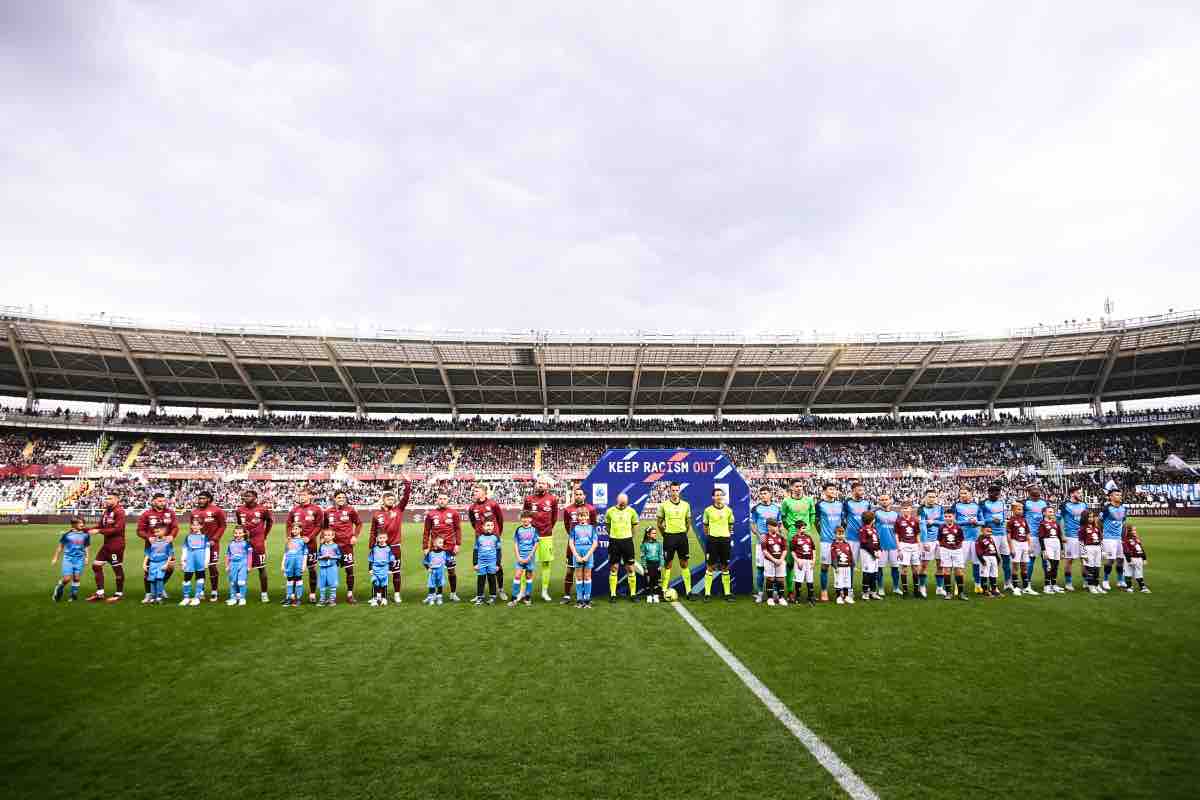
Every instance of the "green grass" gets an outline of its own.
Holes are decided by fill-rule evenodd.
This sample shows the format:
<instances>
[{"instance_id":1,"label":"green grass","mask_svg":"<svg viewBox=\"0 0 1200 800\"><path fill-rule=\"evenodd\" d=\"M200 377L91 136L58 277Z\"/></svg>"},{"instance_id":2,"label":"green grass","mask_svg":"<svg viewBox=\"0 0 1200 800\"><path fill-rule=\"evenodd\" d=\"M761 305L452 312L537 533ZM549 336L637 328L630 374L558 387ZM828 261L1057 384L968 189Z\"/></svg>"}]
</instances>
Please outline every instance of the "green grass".
<instances>
[{"instance_id":1,"label":"green grass","mask_svg":"<svg viewBox=\"0 0 1200 800\"><path fill-rule=\"evenodd\" d=\"M0 527L3 640L0 658L9 703L2 724L4 797L645 797L839 797L837 785L669 607L603 603L590 613L537 603L531 608L424 607L414 531L410 529L406 601L400 606L281 609L279 572L271 571L273 603L260 604L253 575L248 607L143 607L136 548L129 551L131 597L120 605L54 604L49 596L57 571L48 564L58 529L46 526ZM1200 772L1200 665L1200 539L1194 522L1144 521L1153 595L1071 595L957 603L890 600L870 606L767 609L749 603L693 605L688 608L883 797L1193 797ZM473 578L463 578L460 594L473 594Z\"/></svg>"}]
</instances>

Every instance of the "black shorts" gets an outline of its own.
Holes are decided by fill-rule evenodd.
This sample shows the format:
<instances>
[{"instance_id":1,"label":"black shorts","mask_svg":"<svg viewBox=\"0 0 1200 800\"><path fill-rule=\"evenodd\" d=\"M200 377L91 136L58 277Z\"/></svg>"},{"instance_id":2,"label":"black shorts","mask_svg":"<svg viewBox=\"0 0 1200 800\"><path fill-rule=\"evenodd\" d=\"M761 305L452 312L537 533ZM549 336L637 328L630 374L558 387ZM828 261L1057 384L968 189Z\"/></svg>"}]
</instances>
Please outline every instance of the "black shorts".
<instances>
[{"instance_id":1,"label":"black shorts","mask_svg":"<svg viewBox=\"0 0 1200 800\"><path fill-rule=\"evenodd\" d=\"M610 564L614 565L619 564L631 565L635 562L634 543L632 537L621 539L609 539L609 556Z\"/></svg>"},{"instance_id":2,"label":"black shorts","mask_svg":"<svg viewBox=\"0 0 1200 800\"><path fill-rule=\"evenodd\" d=\"M341 556L340 560L342 568L353 568L355 561L354 551L347 549Z\"/></svg>"},{"instance_id":3,"label":"black shorts","mask_svg":"<svg viewBox=\"0 0 1200 800\"><path fill-rule=\"evenodd\" d=\"M688 560L690 551L688 535L685 533L668 533L664 535L663 551L664 557L664 563L671 563L676 556L682 560Z\"/></svg>"},{"instance_id":4,"label":"black shorts","mask_svg":"<svg viewBox=\"0 0 1200 800\"><path fill-rule=\"evenodd\" d=\"M707 563L711 566L716 564L729 565L731 554L731 537L709 537L707 543Z\"/></svg>"}]
</instances>

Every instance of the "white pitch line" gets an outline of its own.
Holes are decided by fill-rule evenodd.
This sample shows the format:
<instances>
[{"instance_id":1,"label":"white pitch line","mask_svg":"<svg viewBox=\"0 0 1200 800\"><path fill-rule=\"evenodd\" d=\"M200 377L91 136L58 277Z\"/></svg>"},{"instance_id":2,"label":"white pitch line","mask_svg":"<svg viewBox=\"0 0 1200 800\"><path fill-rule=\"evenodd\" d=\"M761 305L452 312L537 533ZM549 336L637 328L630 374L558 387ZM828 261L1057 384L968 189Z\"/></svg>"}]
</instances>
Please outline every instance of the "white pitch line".
<instances>
[{"instance_id":1,"label":"white pitch line","mask_svg":"<svg viewBox=\"0 0 1200 800\"><path fill-rule=\"evenodd\" d=\"M847 793L853 800L879 800L878 795L827 745L796 716L781 700L695 618L680 602L670 604L711 649L712 649L779 721L796 737Z\"/></svg>"}]
</instances>

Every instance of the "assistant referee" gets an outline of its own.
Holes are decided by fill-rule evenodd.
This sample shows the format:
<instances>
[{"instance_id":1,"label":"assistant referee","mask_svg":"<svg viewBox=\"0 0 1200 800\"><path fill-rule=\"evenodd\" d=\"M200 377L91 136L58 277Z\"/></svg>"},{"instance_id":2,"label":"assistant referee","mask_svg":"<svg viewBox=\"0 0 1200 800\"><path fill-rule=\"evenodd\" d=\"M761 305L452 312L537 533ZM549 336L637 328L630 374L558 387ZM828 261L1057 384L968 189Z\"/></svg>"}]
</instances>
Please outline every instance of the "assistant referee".
<instances>
[{"instance_id":1,"label":"assistant referee","mask_svg":"<svg viewBox=\"0 0 1200 800\"><path fill-rule=\"evenodd\" d=\"M690 504L680 497L681 485L677 482L671 482L669 490L669 499L660 505L657 519L658 527L664 532L664 564L662 580L662 587L664 591L669 587L673 559L678 554L685 595L689 600L693 599L689 567L689 543L688 534L694 529Z\"/></svg>"},{"instance_id":2,"label":"assistant referee","mask_svg":"<svg viewBox=\"0 0 1200 800\"><path fill-rule=\"evenodd\" d=\"M712 493L712 505L706 508L703 514L703 525L707 543L707 565L704 584L704 602L708 602L712 592L712 586L715 574L720 573L725 599L729 602L735 601L731 591L731 578L729 568L731 557L731 532L735 521L732 510L725 503L724 490L717 488Z\"/></svg>"},{"instance_id":3,"label":"assistant referee","mask_svg":"<svg viewBox=\"0 0 1200 800\"><path fill-rule=\"evenodd\" d=\"M636 573L634 569L635 553L633 534L639 520L637 512L628 503L628 497L624 492L617 496L617 504L607 509L605 513L605 521L608 532L609 544L609 577L610 603L617 603L618 571L620 564L625 566L629 600L636 602L637 598Z\"/></svg>"}]
</instances>

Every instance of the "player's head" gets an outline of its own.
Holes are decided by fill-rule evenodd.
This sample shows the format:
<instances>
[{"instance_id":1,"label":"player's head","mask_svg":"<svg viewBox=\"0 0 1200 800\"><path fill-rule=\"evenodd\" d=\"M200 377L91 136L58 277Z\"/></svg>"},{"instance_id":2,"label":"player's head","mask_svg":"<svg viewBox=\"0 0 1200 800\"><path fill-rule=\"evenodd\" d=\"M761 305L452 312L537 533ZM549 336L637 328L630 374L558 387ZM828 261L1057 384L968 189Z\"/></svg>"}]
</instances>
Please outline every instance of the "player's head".
<instances>
[{"instance_id":1,"label":"player's head","mask_svg":"<svg viewBox=\"0 0 1200 800\"><path fill-rule=\"evenodd\" d=\"M863 525L870 525L874 523L876 516L874 512L870 510L868 510L862 513L861 520Z\"/></svg>"},{"instance_id":2,"label":"player's head","mask_svg":"<svg viewBox=\"0 0 1200 800\"><path fill-rule=\"evenodd\" d=\"M448 495L445 493L440 493L437 495L436 502L438 509L444 509L448 506L449 499Z\"/></svg>"},{"instance_id":3,"label":"player's head","mask_svg":"<svg viewBox=\"0 0 1200 800\"><path fill-rule=\"evenodd\" d=\"M657 535L657 529L655 525L651 525L646 528L645 534L645 538L652 541L656 539Z\"/></svg>"},{"instance_id":4,"label":"player's head","mask_svg":"<svg viewBox=\"0 0 1200 800\"><path fill-rule=\"evenodd\" d=\"M1109 502L1114 505L1119 505L1122 503L1123 495L1121 489L1115 488L1110 489L1107 494Z\"/></svg>"},{"instance_id":5,"label":"player's head","mask_svg":"<svg viewBox=\"0 0 1200 800\"><path fill-rule=\"evenodd\" d=\"M113 493L110 493L106 495L104 502L105 506L110 509L116 507L119 502L119 498L117 494Z\"/></svg>"},{"instance_id":6,"label":"player's head","mask_svg":"<svg viewBox=\"0 0 1200 800\"><path fill-rule=\"evenodd\" d=\"M844 526L838 525L835 530L835 539L838 541L845 541L846 535L846 531Z\"/></svg>"},{"instance_id":7,"label":"player's head","mask_svg":"<svg viewBox=\"0 0 1200 800\"><path fill-rule=\"evenodd\" d=\"M388 542L388 538L386 533L380 531L376 538L376 544L379 546L386 546Z\"/></svg>"},{"instance_id":8,"label":"player's head","mask_svg":"<svg viewBox=\"0 0 1200 800\"><path fill-rule=\"evenodd\" d=\"M923 503L927 506L933 506L936 502L936 493L933 488L929 488L924 492Z\"/></svg>"},{"instance_id":9,"label":"player's head","mask_svg":"<svg viewBox=\"0 0 1200 800\"><path fill-rule=\"evenodd\" d=\"M301 525L297 523L292 525L290 533L294 537L303 537L303 529Z\"/></svg>"},{"instance_id":10,"label":"player's head","mask_svg":"<svg viewBox=\"0 0 1200 800\"><path fill-rule=\"evenodd\" d=\"M155 538L160 539L164 538L168 529L164 526L158 526L153 529L153 534Z\"/></svg>"},{"instance_id":11,"label":"player's head","mask_svg":"<svg viewBox=\"0 0 1200 800\"><path fill-rule=\"evenodd\" d=\"M586 495L582 487L577 485L573 490L572 494L573 502L577 505L583 505L586 500Z\"/></svg>"},{"instance_id":12,"label":"player's head","mask_svg":"<svg viewBox=\"0 0 1200 800\"><path fill-rule=\"evenodd\" d=\"M312 494L310 489L306 487L302 487L298 493L298 498L301 505L309 505L312 501Z\"/></svg>"},{"instance_id":13,"label":"player's head","mask_svg":"<svg viewBox=\"0 0 1200 800\"><path fill-rule=\"evenodd\" d=\"M990 484L987 491L988 497L992 502L998 500L1001 492L1001 488L999 484Z\"/></svg>"},{"instance_id":14,"label":"player's head","mask_svg":"<svg viewBox=\"0 0 1200 800\"><path fill-rule=\"evenodd\" d=\"M822 485L822 492L826 500L831 500L835 499L838 491L837 486L835 483L828 481Z\"/></svg>"},{"instance_id":15,"label":"player's head","mask_svg":"<svg viewBox=\"0 0 1200 800\"><path fill-rule=\"evenodd\" d=\"M797 534L801 534L806 533L807 523L803 520L796 520L795 525L795 529Z\"/></svg>"},{"instance_id":16,"label":"player's head","mask_svg":"<svg viewBox=\"0 0 1200 800\"><path fill-rule=\"evenodd\" d=\"M669 486L669 491L671 499L675 501L679 499L681 488L681 484L676 481L672 481Z\"/></svg>"},{"instance_id":17,"label":"player's head","mask_svg":"<svg viewBox=\"0 0 1200 800\"><path fill-rule=\"evenodd\" d=\"M780 530L780 525L778 519L772 518L767 521L768 533L773 533L778 534Z\"/></svg>"},{"instance_id":18,"label":"player's head","mask_svg":"<svg viewBox=\"0 0 1200 800\"><path fill-rule=\"evenodd\" d=\"M253 489L247 489L243 491L241 496L244 504L248 506L254 504L257 499L257 492Z\"/></svg>"},{"instance_id":19,"label":"player's head","mask_svg":"<svg viewBox=\"0 0 1200 800\"><path fill-rule=\"evenodd\" d=\"M881 508L885 510L889 510L892 506L893 500L890 494L884 494L879 496L879 504Z\"/></svg>"},{"instance_id":20,"label":"player's head","mask_svg":"<svg viewBox=\"0 0 1200 800\"><path fill-rule=\"evenodd\" d=\"M1057 511L1056 507L1052 506L1047 506L1044 512L1043 519L1049 521L1054 521L1057 515Z\"/></svg>"},{"instance_id":21,"label":"player's head","mask_svg":"<svg viewBox=\"0 0 1200 800\"><path fill-rule=\"evenodd\" d=\"M970 502L972 495L971 490L965 485L960 487L959 494L959 498L960 502Z\"/></svg>"},{"instance_id":22,"label":"player's head","mask_svg":"<svg viewBox=\"0 0 1200 800\"><path fill-rule=\"evenodd\" d=\"M385 508L390 508L396 506L396 498L395 494L389 491L384 493L381 498L382 504Z\"/></svg>"},{"instance_id":23,"label":"player's head","mask_svg":"<svg viewBox=\"0 0 1200 800\"><path fill-rule=\"evenodd\" d=\"M204 508L211 504L213 497L210 491L205 490L197 493L196 505L200 508Z\"/></svg>"},{"instance_id":24,"label":"player's head","mask_svg":"<svg viewBox=\"0 0 1200 800\"><path fill-rule=\"evenodd\" d=\"M623 508L627 506L629 501L628 495L623 492L618 494L617 499L617 506Z\"/></svg>"},{"instance_id":25,"label":"player's head","mask_svg":"<svg viewBox=\"0 0 1200 800\"><path fill-rule=\"evenodd\" d=\"M1081 526L1095 524L1096 512L1090 510L1085 510L1081 516Z\"/></svg>"},{"instance_id":26,"label":"player's head","mask_svg":"<svg viewBox=\"0 0 1200 800\"><path fill-rule=\"evenodd\" d=\"M859 481L854 481L851 485L851 493L854 498L861 500L865 495L865 486Z\"/></svg>"},{"instance_id":27,"label":"player's head","mask_svg":"<svg viewBox=\"0 0 1200 800\"><path fill-rule=\"evenodd\" d=\"M1069 496L1072 502L1081 502L1082 498L1082 488L1078 486L1072 486L1069 491Z\"/></svg>"},{"instance_id":28,"label":"player's head","mask_svg":"<svg viewBox=\"0 0 1200 800\"><path fill-rule=\"evenodd\" d=\"M334 531L330 528L324 528L321 532L321 541L325 543L330 543L334 541L335 536Z\"/></svg>"},{"instance_id":29,"label":"player's head","mask_svg":"<svg viewBox=\"0 0 1200 800\"><path fill-rule=\"evenodd\" d=\"M483 531L488 534L493 533L495 528L493 520L485 520L483 527Z\"/></svg>"},{"instance_id":30,"label":"player's head","mask_svg":"<svg viewBox=\"0 0 1200 800\"><path fill-rule=\"evenodd\" d=\"M1137 535L1136 527L1131 523L1125 523L1122 530L1122 534L1123 538L1130 538Z\"/></svg>"},{"instance_id":31,"label":"player's head","mask_svg":"<svg viewBox=\"0 0 1200 800\"><path fill-rule=\"evenodd\" d=\"M900 511L901 515L906 518L911 518L915 512L911 501L906 500L901 504Z\"/></svg>"},{"instance_id":32,"label":"player's head","mask_svg":"<svg viewBox=\"0 0 1200 800\"><path fill-rule=\"evenodd\" d=\"M151 504L153 508L159 511L164 510L167 504L165 495L159 491L153 494L151 500Z\"/></svg>"},{"instance_id":33,"label":"player's head","mask_svg":"<svg viewBox=\"0 0 1200 800\"><path fill-rule=\"evenodd\" d=\"M789 488L793 497L798 498L803 495L804 487L803 481L796 479L791 482L791 483Z\"/></svg>"},{"instance_id":34,"label":"player's head","mask_svg":"<svg viewBox=\"0 0 1200 800\"><path fill-rule=\"evenodd\" d=\"M246 535L245 529L241 526L237 526L234 530L234 539L244 539Z\"/></svg>"},{"instance_id":35,"label":"player's head","mask_svg":"<svg viewBox=\"0 0 1200 800\"><path fill-rule=\"evenodd\" d=\"M765 505L769 504L772 497L772 491L768 486L764 486L759 489L759 502Z\"/></svg>"},{"instance_id":36,"label":"player's head","mask_svg":"<svg viewBox=\"0 0 1200 800\"><path fill-rule=\"evenodd\" d=\"M489 488L487 484L483 483L476 483L473 488L473 495L475 502L483 502L487 500L489 492Z\"/></svg>"},{"instance_id":37,"label":"player's head","mask_svg":"<svg viewBox=\"0 0 1200 800\"><path fill-rule=\"evenodd\" d=\"M522 512L520 518L524 527L530 527L532 523L533 515L531 511L526 510Z\"/></svg>"},{"instance_id":38,"label":"player's head","mask_svg":"<svg viewBox=\"0 0 1200 800\"><path fill-rule=\"evenodd\" d=\"M433 548L439 550L443 549L444 541L442 536L436 536L433 541Z\"/></svg>"},{"instance_id":39,"label":"player's head","mask_svg":"<svg viewBox=\"0 0 1200 800\"><path fill-rule=\"evenodd\" d=\"M70 524L73 529L77 530L81 530L85 528L86 524L82 517L76 516L71 519Z\"/></svg>"},{"instance_id":40,"label":"player's head","mask_svg":"<svg viewBox=\"0 0 1200 800\"><path fill-rule=\"evenodd\" d=\"M334 493L333 499L336 506L341 507L347 505L348 499L345 491L339 490Z\"/></svg>"},{"instance_id":41,"label":"player's head","mask_svg":"<svg viewBox=\"0 0 1200 800\"><path fill-rule=\"evenodd\" d=\"M1028 489L1028 494L1031 500L1036 500L1040 499L1042 493L1040 487L1036 485L1031 485Z\"/></svg>"},{"instance_id":42,"label":"player's head","mask_svg":"<svg viewBox=\"0 0 1200 800\"><path fill-rule=\"evenodd\" d=\"M990 537L992 534L992 528L988 525L983 525L980 529L980 537Z\"/></svg>"},{"instance_id":43,"label":"player's head","mask_svg":"<svg viewBox=\"0 0 1200 800\"><path fill-rule=\"evenodd\" d=\"M545 476L539 476L535 484L536 494L540 495L546 493L549 487L549 483Z\"/></svg>"},{"instance_id":44,"label":"player's head","mask_svg":"<svg viewBox=\"0 0 1200 800\"><path fill-rule=\"evenodd\" d=\"M715 488L712 493L712 500L714 505L718 507L722 506L724 502L724 491L719 488Z\"/></svg>"},{"instance_id":45,"label":"player's head","mask_svg":"<svg viewBox=\"0 0 1200 800\"><path fill-rule=\"evenodd\" d=\"M1010 512L1013 517L1023 517L1023 504L1019 502L1014 502L1010 504Z\"/></svg>"}]
</instances>

